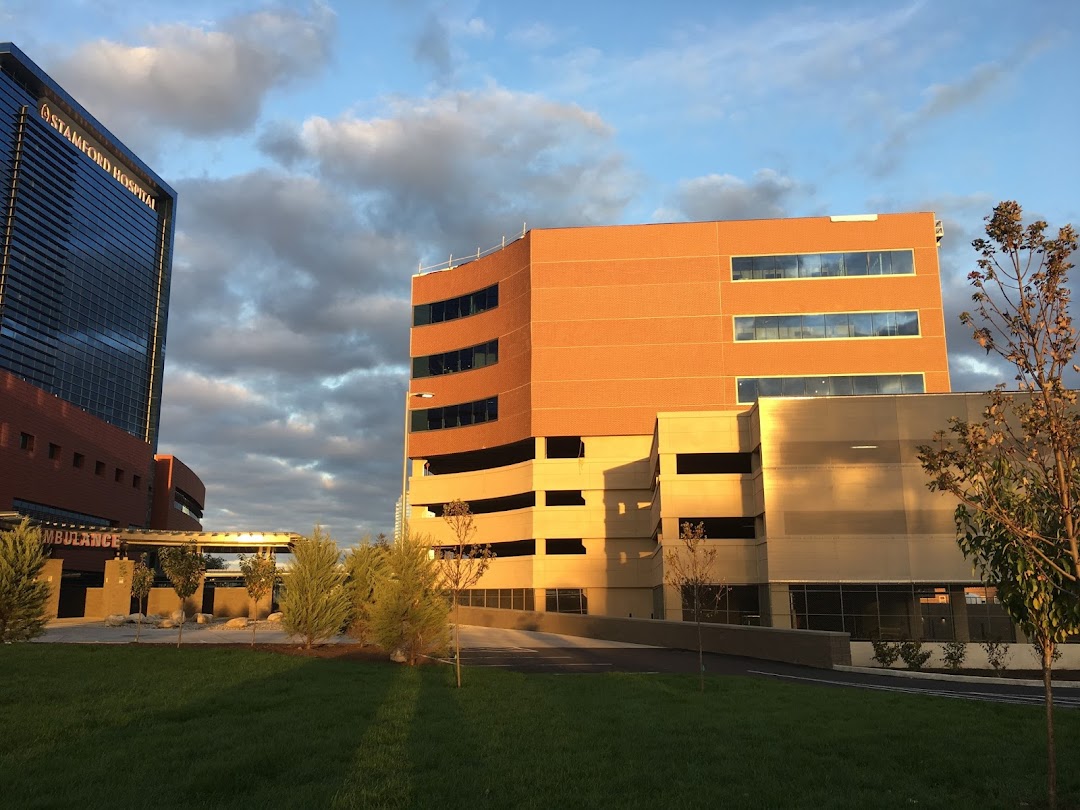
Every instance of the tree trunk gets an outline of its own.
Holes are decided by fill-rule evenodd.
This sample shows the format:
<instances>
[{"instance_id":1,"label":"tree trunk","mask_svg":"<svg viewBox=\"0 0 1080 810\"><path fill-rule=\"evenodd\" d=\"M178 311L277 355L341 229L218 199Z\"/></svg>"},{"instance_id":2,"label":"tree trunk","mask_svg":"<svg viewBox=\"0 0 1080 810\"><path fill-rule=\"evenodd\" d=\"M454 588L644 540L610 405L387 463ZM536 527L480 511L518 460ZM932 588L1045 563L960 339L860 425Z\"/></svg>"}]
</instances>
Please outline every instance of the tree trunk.
<instances>
[{"instance_id":1,"label":"tree trunk","mask_svg":"<svg viewBox=\"0 0 1080 810\"><path fill-rule=\"evenodd\" d=\"M703 654L702 627L700 609L700 597L697 589L695 589L695 616L699 658L699 688L702 693L704 692L704 669Z\"/></svg>"},{"instance_id":2,"label":"tree trunk","mask_svg":"<svg viewBox=\"0 0 1080 810\"><path fill-rule=\"evenodd\" d=\"M251 646L254 647L255 641L256 629L258 610L258 605L257 600L251 598L253 616L252 621L252 637Z\"/></svg>"},{"instance_id":3,"label":"tree trunk","mask_svg":"<svg viewBox=\"0 0 1080 810\"><path fill-rule=\"evenodd\" d=\"M461 688L462 682L461 676L460 653L460 600L459 595L455 594L455 626L454 630L455 638L455 660L456 682L457 688Z\"/></svg>"},{"instance_id":4,"label":"tree trunk","mask_svg":"<svg viewBox=\"0 0 1080 810\"><path fill-rule=\"evenodd\" d=\"M135 643L139 643L140 638L141 626L141 618L137 618L137 629Z\"/></svg>"},{"instance_id":5,"label":"tree trunk","mask_svg":"<svg viewBox=\"0 0 1080 810\"><path fill-rule=\"evenodd\" d=\"M1048 807L1052 810L1056 807L1056 751L1053 716L1052 675L1053 654L1056 644L1043 642L1042 646L1043 668L1043 676L1045 703L1047 736L1047 777Z\"/></svg>"},{"instance_id":6,"label":"tree trunk","mask_svg":"<svg viewBox=\"0 0 1080 810\"><path fill-rule=\"evenodd\" d=\"M181 607L181 618L179 624L178 642L177 645L178 649L181 645L182 641L182 635L186 614ZM184 604L181 600L181 606Z\"/></svg>"}]
</instances>

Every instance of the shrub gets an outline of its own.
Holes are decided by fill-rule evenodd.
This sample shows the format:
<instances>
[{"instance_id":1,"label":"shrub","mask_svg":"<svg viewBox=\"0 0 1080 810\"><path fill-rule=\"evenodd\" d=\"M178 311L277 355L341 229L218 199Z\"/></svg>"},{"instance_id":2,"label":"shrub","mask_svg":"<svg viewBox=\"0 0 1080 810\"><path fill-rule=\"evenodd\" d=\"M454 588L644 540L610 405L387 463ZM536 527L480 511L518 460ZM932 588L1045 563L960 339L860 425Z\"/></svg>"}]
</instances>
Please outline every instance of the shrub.
<instances>
[{"instance_id":1,"label":"shrub","mask_svg":"<svg viewBox=\"0 0 1080 810\"><path fill-rule=\"evenodd\" d=\"M370 632L376 643L388 652L401 651L410 665L414 665L421 656L444 653L449 645L449 603L439 586L439 576L435 561L429 555L430 544L407 535L404 540L393 545L386 553L386 574L375 582L370 619Z\"/></svg>"},{"instance_id":2,"label":"shrub","mask_svg":"<svg viewBox=\"0 0 1080 810\"><path fill-rule=\"evenodd\" d=\"M351 612L347 633L364 644L371 641L370 625L376 585L387 574L387 564L388 549L385 543L374 544L367 542L347 552L345 559L345 568L348 576L346 586Z\"/></svg>"},{"instance_id":3,"label":"shrub","mask_svg":"<svg viewBox=\"0 0 1080 810\"><path fill-rule=\"evenodd\" d=\"M897 660L900 654L900 646L898 643L877 639L871 641L874 652L872 659L877 662L883 668L888 668Z\"/></svg>"},{"instance_id":4,"label":"shrub","mask_svg":"<svg viewBox=\"0 0 1080 810\"><path fill-rule=\"evenodd\" d=\"M346 571L340 564L340 556L336 542L316 526L311 538L302 538L292 545L293 561L283 577L285 591L281 606L283 614L282 623L289 636L300 636L303 640L305 649L311 649L315 643L332 638L343 628L349 619L350 609L349 599L345 589Z\"/></svg>"},{"instance_id":5,"label":"shrub","mask_svg":"<svg viewBox=\"0 0 1080 810\"><path fill-rule=\"evenodd\" d=\"M1000 676L1006 668L1009 660L1009 644L1005 642L996 641L987 641L981 644L986 653L989 665L995 670L996 674Z\"/></svg>"},{"instance_id":6,"label":"shrub","mask_svg":"<svg viewBox=\"0 0 1080 810\"><path fill-rule=\"evenodd\" d=\"M954 671L961 669L966 657L967 647L966 643L958 641L950 641L945 644L943 648L943 659L947 668Z\"/></svg>"},{"instance_id":7,"label":"shrub","mask_svg":"<svg viewBox=\"0 0 1080 810\"><path fill-rule=\"evenodd\" d=\"M1032 639L1032 647L1031 651L1039 668L1042 669L1044 663L1043 658L1043 651L1042 646L1037 639ZM1062 652L1059 645L1055 643L1051 657L1051 666L1055 663L1059 661L1062 656Z\"/></svg>"},{"instance_id":8,"label":"shrub","mask_svg":"<svg viewBox=\"0 0 1080 810\"><path fill-rule=\"evenodd\" d=\"M45 609L50 593L50 584L38 580L48 556L41 539L40 530L29 525L29 519L25 519L12 530L0 532L0 642L26 641L43 633L47 622Z\"/></svg>"},{"instance_id":9,"label":"shrub","mask_svg":"<svg viewBox=\"0 0 1080 810\"><path fill-rule=\"evenodd\" d=\"M932 650L922 650L922 641L916 640L906 640L899 645L899 656L910 670L920 670L925 663L932 657Z\"/></svg>"}]
</instances>

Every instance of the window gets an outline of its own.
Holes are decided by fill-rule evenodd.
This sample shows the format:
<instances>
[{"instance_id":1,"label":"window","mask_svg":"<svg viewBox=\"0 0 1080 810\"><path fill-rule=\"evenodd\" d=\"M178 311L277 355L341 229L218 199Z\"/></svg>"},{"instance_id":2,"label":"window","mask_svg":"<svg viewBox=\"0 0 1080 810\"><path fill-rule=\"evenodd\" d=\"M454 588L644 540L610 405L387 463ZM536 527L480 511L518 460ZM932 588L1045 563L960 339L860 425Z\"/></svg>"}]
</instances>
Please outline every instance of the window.
<instances>
[{"instance_id":1,"label":"window","mask_svg":"<svg viewBox=\"0 0 1080 810\"><path fill-rule=\"evenodd\" d=\"M683 453L676 456L677 474L745 474L751 472L751 453Z\"/></svg>"},{"instance_id":2,"label":"window","mask_svg":"<svg viewBox=\"0 0 1080 810\"><path fill-rule=\"evenodd\" d=\"M498 396L485 399L471 402L426 409L419 409L411 411L411 432L419 432L468 426L498 420Z\"/></svg>"},{"instance_id":3,"label":"window","mask_svg":"<svg viewBox=\"0 0 1080 810\"><path fill-rule=\"evenodd\" d=\"M122 483L124 478L124 470L120 468L115 468L114 473L114 482L118 483Z\"/></svg>"},{"instance_id":4,"label":"window","mask_svg":"<svg viewBox=\"0 0 1080 810\"><path fill-rule=\"evenodd\" d=\"M581 490L562 490L558 491L546 491L546 505L550 507L561 506L581 506L586 505Z\"/></svg>"},{"instance_id":5,"label":"window","mask_svg":"<svg viewBox=\"0 0 1080 810\"><path fill-rule=\"evenodd\" d=\"M546 555L584 555L586 552L582 539L550 538L546 540Z\"/></svg>"},{"instance_id":6,"label":"window","mask_svg":"<svg viewBox=\"0 0 1080 810\"><path fill-rule=\"evenodd\" d=\"M883 374L879 375L842 375L807 377L737 378L737 397L739 403L751 403L763 396L781 397L802 396L834 396L925 393L923 374Z\"/></svg>"},{"instance_id":7,"label":"window","mask_svg":"<svg viewBox=\"0 0 1080 810\"><path fill-rule=\"evenodd\" d=\"M76 452L73 455L72 464L74 468L80 469L84 467L85 458L83 454Z\"/></svg>"},{"instance_id":8,"label":"window","mask_svg":"<svg viewBox=\"0 0 1080 810\"><path fill-rule=\"evenodd\" d=\"M447 321L478 314L497 307L499 303L498 294L498 284L457 298L414 306L414 326L419 326Z\"/></svg>"},{"instance_id":9,"label":"window","mask_svg":"<svg viewBox=\"0 0 1080 810\"><path fill-rule=\"evenodd\" d=\"M413 358L413 379L459 372L492 365L498 362L498 339L475 346L429 356Z\"/></svg>"},{"instance_id":10,"label":"window","mask_svg":"<svg viewBox=\"0 0 1080 810\"><path fill-rule=\"evenodd\" d=\"M536 501L535 492L530 491L506 496L482 499L474 499L467 502L471 513L475 515L514 510L518 509L535 507ZM423 506L436 517L443 517L444 503L434 504L417 504L417 506Z\"/></svg>"},{"instance_id":11,"label":"window","mask_svg":"<svg viewBox=\"0 0 1080 810\"><path fill-rule=\"evenodd\" d=\"M60 458L61 452L61 447L58 445L53 443L49 443L48 454L48 458L51 460L56 460Z\"/></svg>"},{"instance_id":12,"label":"window","mask_svg":"<svg viewBox=\"0 0 1080 810\"><path fill-rule=\"evenodd\" d=\"M559 613L588 614L587 594L585 589L578 589L561 588L557 589L546 589L546 612Z\"/></svg>"},{"instance_id":13,"label":"window","mask_svg":"<svg viewBox=\"0 0 1080 810\"><path fill-rule=\"evenodd\" d=\"M26 433L20 433L20 449L29 452L33 452L35 445L35 439L34 435Z\"/></svg>"},{"instance_id":14,"label":"window","mask_svg":"<svg viewBox=\"0 0 1080 810\"><path fill-rule=\"evenodd\" d=\"M739 342L761 340L803 340L829 338L856 338L917 336L919 332L918 311L895 311L887 312L741 316L734 318L735 341Z\"/></svg>"},{"instance_id":15,"label":"window","mask_svg":"<svg viewBox=\"0 0 1080 810\"><path fill-rule=\"evenodd\" d=\"M681 531L685 522L695 527L699 524L703 524L706 538L711 539L756 539L756 522L753 516L740 516L738 517L683 517L677 521Z\"/></svg>"},{"instance_id":16,"label":"window","mask_svg":"<svg viewBox=\"0 0 1080 810\"><path fill-rule=\"evenodd\" d=\"M135 489L141 489L141 477L138 475L132 475L132 487Z\"/></svg>"},{"instance_id":17,"label":"window","mask_svg":"<svg viewBox=\"0 0 1080 810\"><path fill-rule=\"evenodd\" d=\"M95 475L104 477L106 468L106 464L101 461L95 461Z\"/></svg>"},{"instance_id":18,"label":"window","mask_svg":"<svg viewBox=\"0 0 1080 810\"><path fill-rule=\"evenodd\" d=\"M813 278L894 275L914 274L913 251L909 250L882 251L743 257L735 256L731 257L732 281L756 280L799 279Z\"/></svg>"},{"instance_id":19,"label":"window","mask_svg":"<svg viewBox=\"0 0 1080 810\"><path fill-rule=\"evenodd\" d=\"M530 588L513 588L511 589L467 589L459 592L459 603L463 606L483 607L531 611L535 610L534 599L534 591Z\"/></svg>"},{"instance_id":20,"label":"window","mask_svg":"<svg viewBox=\"0 0 1080 810\"><path fill-rule=\"evenodd\" d=\"M546 437L546 455L548 459L565 458L585 458L584 442L580 436Z\"/></svg>"},{"instance_id":21,"label":"window","mask_svg":"<svg viewBox=\"0 0 1080 810\"><path fill-rule=\"evenodd\" d=\"M760 626L759 587L754 585L726 586L719 584L703 585L698 595L701 621L715 623ZM685 588L682 595L682 612L684 621L695 621L693 588Z\"/></svg>"}]
</instances>

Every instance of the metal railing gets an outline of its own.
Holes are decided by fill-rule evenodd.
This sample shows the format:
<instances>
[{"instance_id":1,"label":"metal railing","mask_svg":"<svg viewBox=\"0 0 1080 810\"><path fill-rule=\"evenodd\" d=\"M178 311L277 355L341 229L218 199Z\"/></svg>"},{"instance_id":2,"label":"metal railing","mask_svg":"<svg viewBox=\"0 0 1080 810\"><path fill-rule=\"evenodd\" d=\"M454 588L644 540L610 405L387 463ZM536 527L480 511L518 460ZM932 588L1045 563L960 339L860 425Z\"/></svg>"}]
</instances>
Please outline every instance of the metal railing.
<instances>
[{"instance_id":1,"label":"metal railing","mask_svg":"<svg viewBox=\"0 0 1080 810\"><path fill-rule=\"evenodd\" d=\"M522 232L508 239L504 236L501 243L485 250L477 248L476 252L457 257L451 254L447 261L425 266L420 261L416 275L422 275L427 273L448 270L466 264L503 249L507 246L523 238L527 232L527 223L523 223Z\"/></svg>"}]
</instances>

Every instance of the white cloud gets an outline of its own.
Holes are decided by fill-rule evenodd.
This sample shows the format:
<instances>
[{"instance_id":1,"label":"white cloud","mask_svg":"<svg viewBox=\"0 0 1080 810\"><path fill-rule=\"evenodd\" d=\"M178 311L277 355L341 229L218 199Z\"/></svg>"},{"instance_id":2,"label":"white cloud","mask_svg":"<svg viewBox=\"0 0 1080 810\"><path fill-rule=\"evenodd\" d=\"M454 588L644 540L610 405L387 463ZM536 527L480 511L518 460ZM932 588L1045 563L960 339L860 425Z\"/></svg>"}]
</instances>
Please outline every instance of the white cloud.
<instances>
[{"instance_id":1,"label":"white cloud","mask_svg":"<svg viewBox=\"0 0 1080 810\"><path fill-rule=\"evenodd\" d=\"M260 11L230 18L215 28L178 24L154 25L141 31L142 44L130 44L104 39L84 43L51 70L56 79L123 140L135 148L150 148L153 138L169 130L193 137L208 137L244 131L256 122L266 97L274 88L321 71L328 61L335 20L333 13L320 4L305 15L289 11Z\"/></svg>"}]
</instances>

